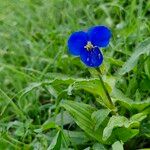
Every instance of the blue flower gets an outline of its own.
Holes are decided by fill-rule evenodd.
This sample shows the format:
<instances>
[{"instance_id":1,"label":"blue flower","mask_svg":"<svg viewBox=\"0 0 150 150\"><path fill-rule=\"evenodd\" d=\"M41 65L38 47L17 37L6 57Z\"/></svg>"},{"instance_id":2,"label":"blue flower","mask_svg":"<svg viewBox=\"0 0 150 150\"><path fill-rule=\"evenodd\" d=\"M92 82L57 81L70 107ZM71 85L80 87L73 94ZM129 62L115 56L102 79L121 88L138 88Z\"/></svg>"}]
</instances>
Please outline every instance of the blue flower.
<instances>
[{"instance_id":1,"label":"blue flower","mask_svg":"<svg viewBox=\"0 0 150 150\"><path fill-rule=\"evenodd\" d=\"M107 27L103 26L96 26L89 28L88 31L79 31L72 33L68 40L68 45L69 51L72 55L77 56L79 56L81 59L87 66L92 67L97 67L101 65L103 61L103 56L100 50L100 47L106 47L109 43L111 36L111 32Z\"/></svg>"}]
</instances>

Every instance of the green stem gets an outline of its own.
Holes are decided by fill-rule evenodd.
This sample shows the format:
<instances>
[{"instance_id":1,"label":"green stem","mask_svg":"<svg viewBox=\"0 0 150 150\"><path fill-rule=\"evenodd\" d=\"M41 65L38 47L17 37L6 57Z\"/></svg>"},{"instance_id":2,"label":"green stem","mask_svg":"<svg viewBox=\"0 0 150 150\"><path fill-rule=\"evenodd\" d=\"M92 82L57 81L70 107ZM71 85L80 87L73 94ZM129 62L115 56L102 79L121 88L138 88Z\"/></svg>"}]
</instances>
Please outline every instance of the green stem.
<instances>
[{"instance_id":1,"label":"green stem","mask_svg":"<svg viewBox=\"0 0 150 150\"><path fill-rule=\"evenodd\" d=\"M105 104L109 109L114 110L115 110L115 106L112 101L107 89L101 76L102 75L100 70L101 69L97 68L96 69L98 73L99 78L103 89L106 97L106 98L108 98L103 100Z\"/></svg>"}]
</instances>

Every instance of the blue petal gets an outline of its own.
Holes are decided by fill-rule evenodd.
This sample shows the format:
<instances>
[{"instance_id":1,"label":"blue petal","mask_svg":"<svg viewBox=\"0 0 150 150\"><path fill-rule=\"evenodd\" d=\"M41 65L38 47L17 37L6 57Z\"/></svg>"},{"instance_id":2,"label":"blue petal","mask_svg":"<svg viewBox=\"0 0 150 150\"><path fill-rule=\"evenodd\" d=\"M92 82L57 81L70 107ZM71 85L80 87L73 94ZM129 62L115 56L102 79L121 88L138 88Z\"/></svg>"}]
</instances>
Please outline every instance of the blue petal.
<instances>
[{"instance_id":1,"label":"blue petal","mask_svg":"<svg viewBox=\"0 0 150 150\"><path fill-rule=\"evenodd\" d=\"M89 50L83 49L85 50L81 52L80 55L81 60L88 66L91 67L97 67L101 65L103 61L103 56L99 48L97 47L93 48L94 49L87 51Z\"/></svg>"},{"instance_id":2,"label":"blue petal","mask_svg":"<svg viewBox=\"0 0 150 150\"><path fill-rule=\"evenodd\" d=\"M80 31L72 33L70 37L69 36L68 44L69 52L73 55L79 56L80 55L80 51L82 51L83 50L85 45L87 44L88 38L87 33L86 33L82 31Z\"/></svg>"},{"instance_id":3,"label":"blue petal","mask_svg":"<svg viewBox=\"0 0 150 150\"><path fill-rule=\"evenodd\" d=\"M94 46L102 47L106 47L109 43L111 36L111 32L107 27L103 26L96 26L94 27L93 27L88 30L88 35L91 42Z\"/></svg>"}]
</instances>

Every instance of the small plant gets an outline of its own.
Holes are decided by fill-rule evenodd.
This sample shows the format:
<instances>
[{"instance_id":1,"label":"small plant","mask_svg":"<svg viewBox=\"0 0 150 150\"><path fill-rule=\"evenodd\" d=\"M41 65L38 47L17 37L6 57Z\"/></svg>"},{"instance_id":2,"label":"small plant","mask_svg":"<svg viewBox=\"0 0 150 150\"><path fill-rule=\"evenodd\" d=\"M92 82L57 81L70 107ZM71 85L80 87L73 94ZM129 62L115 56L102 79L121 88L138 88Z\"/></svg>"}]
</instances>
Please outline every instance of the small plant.
<instances>
[{"instance_id":1,"label":"small plant","mask_svg":"<svg viewBox=\"0 0 150 150\"><path fill-rule=\"evenodd\" d=\"M142 122L147 116L149 111L145 102L145 107L141 107L144 102L138 103L132 101L128 101L124 99L124 94L113 85L112 87L106 79L107 76L105 74L105 79L103 82L103 75L101 71L100 67L103 61L103 55L100 48L108 46L111 36L110 29L104 26L95 26L85 31L81 31L75 32L69 37L68 44L69 52L73 55L80 57L81 60L86 66L94 68L97 72L99 79L93 79L85 80L83 85L83 81L77 83L75 82L73 86L76 87L76 83L79 89L84 89L95 95L96 95L96 99L98 103L100 103L101 107L96 105L94 106L80 102L66 100L62 102L61 106L65 108L73 117L74 120L80 128L84 130L84 132L88 134L93 140L100 143L98 147L105 146L112 145L113 150L119 149L119 150L123 149L123 144L139 134L140 130L140 126ZM128 110L130 114L122 114L120 107Z\"/></svg>"}]
</instances>

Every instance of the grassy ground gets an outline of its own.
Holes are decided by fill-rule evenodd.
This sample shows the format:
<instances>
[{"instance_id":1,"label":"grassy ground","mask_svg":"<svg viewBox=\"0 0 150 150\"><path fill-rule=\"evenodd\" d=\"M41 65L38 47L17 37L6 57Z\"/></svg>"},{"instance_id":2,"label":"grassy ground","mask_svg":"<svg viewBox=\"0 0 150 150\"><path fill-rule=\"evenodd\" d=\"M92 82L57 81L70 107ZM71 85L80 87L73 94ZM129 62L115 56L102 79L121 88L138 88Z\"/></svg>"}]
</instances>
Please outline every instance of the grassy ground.
<instances>
[{"instance_id":1,"label":"grassy ground","mask_svg":"<svg viewBox=\"0 0 150 150\"><path fill-rule=\"evenodd\" d=\"M95 96L84 90L74 90L70 95L68 87L71 83L70 78L78 79L81 78L87 79L94 75L93 71L82 64L78 58L74 58L68 55L66 43L69 36L72 32L77 30L86 29L94 25L107 25L112 31L113 37L110 46L105 50L103 50L104 56L105 75L115 78L116 82L116 87L123 92L125 96L137 102L141 102L150 98L150 50L150 41L148 38L150 35L150 1L144 0L134 0L130 1L114 0L89 0L34 0L0 0L0 149L47 149L52 141L54 145L60 145L54 139L56 131L60 130L64 133L68 131L74 138L67 140L61 139L68 142L61 142L66 144L62 144L65 149L69 147L73 149L82 149L90 147L98 141L86 139L87 135L80 135L80 130L74 122L68 118L62 119L59 103L62 99L68 99L95 105ZM141 133L125 143L124 148L129 149L144 148L148 147L150 132L149 127L150 125L148 115L141 126ZM118 107L120 114L128 117L132 114L136 114L141 110L130 113L125 109ZM49 122L42 132L43 124L48 121ZM138 48L141 50L137 54L133 55ZM149 40L146 44L140 45L145 40ZM123 68L124 62L128 62L126 66ZM79 138L83 139L80 142Z\"/></svg>"}]
</instances>

